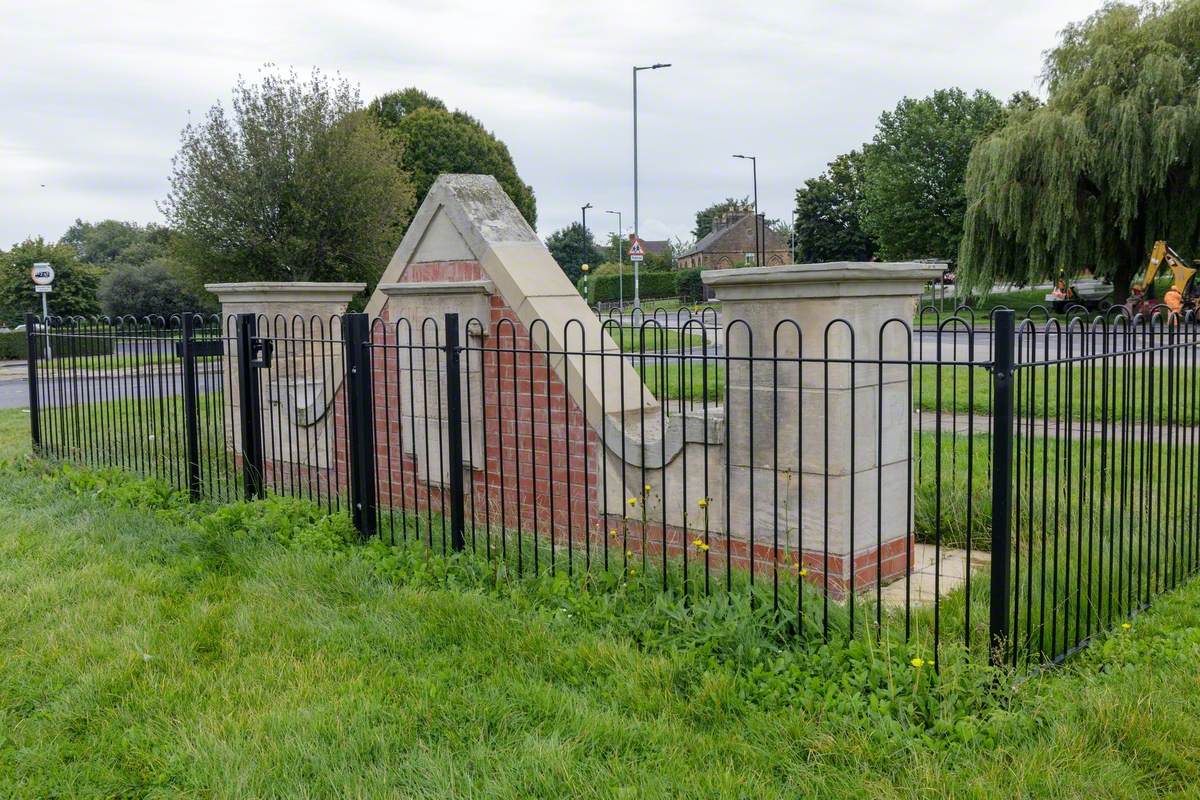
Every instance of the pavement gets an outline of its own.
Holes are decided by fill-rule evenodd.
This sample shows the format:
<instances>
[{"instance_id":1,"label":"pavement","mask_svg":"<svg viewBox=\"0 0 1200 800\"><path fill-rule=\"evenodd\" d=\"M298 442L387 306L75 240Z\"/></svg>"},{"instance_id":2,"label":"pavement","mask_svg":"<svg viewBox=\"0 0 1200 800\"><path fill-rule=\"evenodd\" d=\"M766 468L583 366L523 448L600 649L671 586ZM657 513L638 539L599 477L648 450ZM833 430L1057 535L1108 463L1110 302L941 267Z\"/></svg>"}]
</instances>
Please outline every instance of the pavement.
<instances>
[{"instance_id":1,"label":"pavement","mask_svg":"<svg viewBox=\"0 0 1200 800\"><path fill-rule=\"evenodd\" d=\"M964 585L968 572L977 574L990 569L991 557L988 551L972 550L968 561L966 549L941 547L940 551L934 544L918 543L914 545L912 569L909 577L896 580L882 589L881 598L886 607L903 608L908 598L915 605L926 605Z\"/></svg>"},{"instance_id":2,"label":"pavement","mask_svg":"<svg viewBox=\"0 0 1200 800\"><path fill-rule=\"evenodd\" d=\"M25 361L6 361L0 363L0 408L28 408L28 402L27 365Z\"/></svg>"}]
</instances>

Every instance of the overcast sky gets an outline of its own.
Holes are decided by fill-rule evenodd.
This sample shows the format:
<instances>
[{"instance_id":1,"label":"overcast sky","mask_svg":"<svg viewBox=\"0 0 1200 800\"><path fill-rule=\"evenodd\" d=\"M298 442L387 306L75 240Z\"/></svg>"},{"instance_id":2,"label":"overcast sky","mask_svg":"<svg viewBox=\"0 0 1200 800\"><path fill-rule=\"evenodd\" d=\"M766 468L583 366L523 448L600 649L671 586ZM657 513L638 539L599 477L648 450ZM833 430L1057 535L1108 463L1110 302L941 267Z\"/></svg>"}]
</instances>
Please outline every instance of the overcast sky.
<instances>
[{"instance_id":1,"label":"overcast sky","mask_svg":"<svg viewBox=\"0 0 1200 800\"><path fill-rule=\"evenodd\" d=\"M871 137L877 115L906 95L923 96L940 87L984 88L1003 98L1020 89L1037 91L1041 57L1064 25L1094 11L1098 0L922 0L918 2L621 2L404 0L137 2L0 2L0 248L34 234L56 239L75 218L156 221L181 127L218 101L225 103L239 74L254 79L264 63L339 73L359 85L365 102L383 91L414 85L472 113L509 145L521 176L536 190L541 235L579 218L581 204L592 202L588 225L599 233L616 227L604 209L623 210L627 229L633 218L631 65L664 61L674 66L639 77L642 237L688 237L696 210L720 198L750 194L750 165L729 156L737 151L759 156L759 207L771 217L788 218L794 189L832 158Z\"/></svg>"}]
</instances>

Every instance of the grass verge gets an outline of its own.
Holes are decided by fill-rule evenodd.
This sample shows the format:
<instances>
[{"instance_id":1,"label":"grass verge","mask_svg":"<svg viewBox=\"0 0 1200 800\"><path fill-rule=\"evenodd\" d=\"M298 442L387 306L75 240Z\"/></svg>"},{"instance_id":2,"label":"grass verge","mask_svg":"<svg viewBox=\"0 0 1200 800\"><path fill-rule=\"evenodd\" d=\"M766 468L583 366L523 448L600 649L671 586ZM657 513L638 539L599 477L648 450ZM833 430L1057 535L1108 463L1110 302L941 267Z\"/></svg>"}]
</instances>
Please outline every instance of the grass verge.
<instances>
[{"instance_id":1,"label":"grass verge","mask_svg":"<svg viewBox=\"0 0 1200 800\"><path fill-rule=\"evenodd\" d=\"M511 583L463 558L446 559L422 548L349 545L344 522L290 501L193 507L154 482L8 465L0 492L0 691L0 795L16 797L79 796L733 797L858 796L921 797L1066 796L1125 797L1187 792L1200 777L1196 660L1200 655L1200 588L1193 582L1059 671L1036 675L991 694L992 673L951 661L939 676L909 663L910 654L855 641L795 651L755 632L738 608L672 625L677 608L645 602L594 609L560 578ZM18 427L0 414L0 433Z\"/></svg>"}]
</instances>

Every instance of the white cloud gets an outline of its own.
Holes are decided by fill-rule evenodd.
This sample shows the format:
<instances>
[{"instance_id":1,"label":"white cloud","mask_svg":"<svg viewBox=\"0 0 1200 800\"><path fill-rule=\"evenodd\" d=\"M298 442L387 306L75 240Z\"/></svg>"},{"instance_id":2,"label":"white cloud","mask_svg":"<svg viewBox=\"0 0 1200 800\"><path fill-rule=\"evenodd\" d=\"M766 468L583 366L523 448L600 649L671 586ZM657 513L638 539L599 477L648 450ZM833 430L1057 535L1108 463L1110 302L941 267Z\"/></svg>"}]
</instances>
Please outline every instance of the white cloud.
<instances>
[{"instance_id":1,"label":"white cloud","mask_svg":"<svg viewBox=\"0 0 1200 800\"><path fill-rule=\"evenodd\" d=\"M238 74L253 78L264 62L341 74L361 85L364 97L414 84L473 114L508 143L523 177L536 188L542 234L576 219L583 202L621 210L632 224L630 68L634 63L671 62L673 68L639 78L642 233L648 237L687 236L696 209L725 196L750 193L749 169L729 154L748 151L760 156L760 205L770 216L787 217L794 188L835 156L870 137L877 114L905 95L923 95L946 85L988 89L1000 96L1035 87L1043 50L1053 45L1058 29L1096 9L1097 0L986 2L730 2L672 0L606 3L340 0L336 3L142 2L113 3L0 1L5 26L0 35L0 244L39 234L57 238L75 217L155 220L181 127L218 100L225 101Z\"/></svg>"}]
</instances>

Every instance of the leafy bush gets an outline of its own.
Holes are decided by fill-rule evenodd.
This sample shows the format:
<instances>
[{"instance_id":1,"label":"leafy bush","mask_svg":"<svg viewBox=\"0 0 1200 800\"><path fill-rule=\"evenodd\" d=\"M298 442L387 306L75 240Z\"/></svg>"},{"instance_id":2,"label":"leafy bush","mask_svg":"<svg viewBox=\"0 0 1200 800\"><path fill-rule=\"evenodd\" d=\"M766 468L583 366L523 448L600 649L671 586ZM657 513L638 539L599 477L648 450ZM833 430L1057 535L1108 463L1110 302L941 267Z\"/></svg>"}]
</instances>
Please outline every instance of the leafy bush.
<instances>
[{"instance_id":1,"label":"leafy bush","mask_svg":"<svg viewBox=\"0 0 1200 800\"><path fill-rule=\"evenodd\" d=\"M208 303L201 300L188 284L180 278L172 263L164 259L156 259L140 265L118 265L102 279L99 291L99 299L104 313L113 317L128 315L139 318L154 314L158 314L168 318L172 315L192 311L207 310Z\"/></svg>"},{"instance_id":2,"label":"leafy bush","mask_svg":"<svg viewBox=\"0 0 1200 800\"><path fill-rule=\"evenodd\" d=\"M26 335L24 331L8 332L0 333L0 360L4 360L25 359L27 355L27 348Z\"/></svg>"},{"instance_id":3,"label":"leafy bush","mask_svg":"<svg viewBox=\"0 0 1200 800\"><path fill-rule=\"evenodd\" d=\"M705 297L705 287L701 277L702 270L699 268L680 270L676 273L677 295L682 299L693 302L703 301Z\"/></svg>"},{"instance_id":4,"label":"leafy bush","mask_svg":"<svg viewBox=\"0 0 1200 800\"><path fill-rule=\"evenodd\" d=\"M639 276L640 298L644 300L676 297L677 292L676 272L654 272L640 271ZM589 279L589 303L617 301L620 297L620 284L621 276L617 274L610 274ZM627 271L624 275L624 294L627 300L633 297L633 271ZM582 294L582 279L577 284Z\"/></svg>"},{"instance_id":5,"label":"leafy bush","mask_svg":"<svg viewBox=\"0 0 1200 800\"><path fill-rule=\"evenodd\" d=\"M99 274L95 267L80 262L74 248L64 244L49 244L37 237L14 246L8 253L0 254L0 321L11 326L23 322L25 313L42 314L41 297L34 291L30 271L34 263L44 262L52 265L56 273L52 292L47 300L51 316L92 315L98 312L97 292Z\"/></svg>"},{"instance_id":6,"label":"leafy bush","mask_svg":"<svg viewBox=\"0 0 1200 800\"><path fill-rule=\"evenodd\" d=\"M680 298L692 301L704 300L704 288L700 276L701 270L697 269L655 272L641 270L639 276L640 299ZM622 275L624 283L624 295L627 300L633 297L633 274L631 270L621 273L614 269L604 269L602 274L593 274L589 279L589 303L610 302L620 300ZM583 285L582 279L576 283L582 295Z\"/></svg>"},{"instance_id":7,"label":"leafy bush","mask_svg":"<svg viewBox=\"0 0 1200 800\"><path fill-rule=\"evenodd\" d=\"M60 347L52 350L52 358L100 355L112 355L114 347L114 340L108 337L98 336L72 336L69 348ZM0 360L23 360L28 357L27 336L25 331L0 332Z\"/></svg>"}]
</instances>

